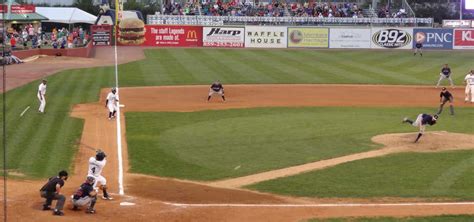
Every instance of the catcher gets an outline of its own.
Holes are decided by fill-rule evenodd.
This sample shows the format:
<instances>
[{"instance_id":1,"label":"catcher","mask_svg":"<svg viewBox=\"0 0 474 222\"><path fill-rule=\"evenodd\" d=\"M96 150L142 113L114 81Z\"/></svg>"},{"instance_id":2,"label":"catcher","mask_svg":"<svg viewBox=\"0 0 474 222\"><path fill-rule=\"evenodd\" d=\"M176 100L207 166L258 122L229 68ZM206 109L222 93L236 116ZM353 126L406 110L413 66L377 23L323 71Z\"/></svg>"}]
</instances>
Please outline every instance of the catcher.
<instances>
[{"instance_id":1,"label":"catcher","mask_svg":"<svg viewBox=\"0 0 474 222\"><path fill-rule=\"evenodd\" d=\"M209 90L208 98L207 101L209 101L211 99L212 95L216 94L221 95L221 96L224 102L225 101L224 90L224 89L221 83L220 83L218 79L217 81L212 84Z\"/></svg>"},{"instance_id":2,"label":"catcher","mask_svg":"<svg viewBox=\"0 0 474 222\"><path fill-rule=\"evenodd\" d=\"M77 211L80 207L88 205L88 207L86 211L86 213L92 214L96 213L94 208L97 198L97 194L94 190L93 186L95 182L95 177L91 176L88 176L86 180L75 193L72 197L73 210Z\"/></svg>"},{"instance_id":3,"label":"catcher","mask_svg":"<svg viewBox=\"0 0 474 222\"><path fill-rule=\"evenodd\" d=\"M415 127L419 127L419 132L417 137L414 143L417 143L423 134L425 130L426 125L432 125L436 124L438 117L438 115L432 115L434 116L427 114L419 114L416 119L415 121L411 120L406 117L404 118L402 122L404 123L408 123Z\"/></svg>"}]
</instances>

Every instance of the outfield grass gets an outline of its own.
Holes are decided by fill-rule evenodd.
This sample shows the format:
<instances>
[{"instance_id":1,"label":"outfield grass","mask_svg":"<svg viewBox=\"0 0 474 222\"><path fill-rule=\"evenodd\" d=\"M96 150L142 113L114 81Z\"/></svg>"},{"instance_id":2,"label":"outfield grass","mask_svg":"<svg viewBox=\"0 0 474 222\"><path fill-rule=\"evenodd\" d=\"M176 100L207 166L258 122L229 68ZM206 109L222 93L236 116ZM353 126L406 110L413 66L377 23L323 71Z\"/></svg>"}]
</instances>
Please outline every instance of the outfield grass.
<instances>
[{"instance_id":1,"label":"outfield grass","mask_svg":"<svg viewBox=\"0 0 474 222\"><path fill-rule=\"evenodd\" d=\"M121 76L120 82L134 86L153 85L209 84L217 79L224 83L247 83L251 84L266 83L329 83L386 84L413 84L434 85L438 79L440 70L443 64L447 63L451 66L455 83L461 84L466 74L472 67L473 51L434 51L426 52L423 57L413 57L412 51L398 50L387 51L383 50L305 50L283 49L279 50L249 49L242 50L220 49L169 49L146 50L146 60L128 64L120 67L123 73L128 73Z\"/></svg>"},{"instance_id":2,"label":"outfield grass","mask_svg":"<svg viewBox=\"0 0 474 222\"><path fill-rule=\"evenodd\" d=\"M195 180L213 180L246 175L305 163L365 151L380 147L369 140L372 136L385 133L417 131L412 127L401 123L401 116L412 115L422 111L429 112L429 109L347 108L337 108L320 107L318 108L272 108L242 109L218 111L205 111L189 113L126 113L127 139L131 168L133 172ZM469 122L474 114L474 109L459 109L456 118L448 117L428 130L445 130L463 132L474 132ZM286 188L300 189L298 185ZM315 187L306 186L309 191ZM281 183L283 188L285 183Z\"/></svg>"},{"instance_id":3,"label":"outfield grass","mask_svg":"<svg viewBox=\"0 0 474 222\"><path fill-rule=\"evenodd\" d=\"M406 217L402 218L384 217L366 218L368 217L356 218L344 218L322 219L312 219L307 222L470 222L474 221L474 215L443 215L441 216L419 217Z\"/></svg>"},{"instance_id":4,"label":"outfield grass","mask_svg":"<svg viewBox=\"0 0 474 222\"><path fill-rule=\"evenodd\" d=\"M447 62L451 64L456 82L461 84L463 75L470 67L473 52L466 51L426 52L423 58L414 58L406 51L386 51L350 50L344 51L318 50L236 50L214 49L158 49L146 51L147 59L119 66L120 86L178 85L183 84L207 84L219 78L224 84L237 83L365 83L388 84L433 84L436 80L441 64ZM113 67L100 67L65 71L49 77L47 97L46 115L35 114L38 104L36 93L39 82L35 82L7 92L7 160L8 168L25 174L30 177L45 177L56 174L58 170L69 167L77 148L76 143L80 138L83 122L68 116L73 104L97 101L100 88L110 87L115 84ZM21 119L19 115L28 106L32 107ZM0 164L4 158L0 152Z\"/></svg>"}]
</instances>

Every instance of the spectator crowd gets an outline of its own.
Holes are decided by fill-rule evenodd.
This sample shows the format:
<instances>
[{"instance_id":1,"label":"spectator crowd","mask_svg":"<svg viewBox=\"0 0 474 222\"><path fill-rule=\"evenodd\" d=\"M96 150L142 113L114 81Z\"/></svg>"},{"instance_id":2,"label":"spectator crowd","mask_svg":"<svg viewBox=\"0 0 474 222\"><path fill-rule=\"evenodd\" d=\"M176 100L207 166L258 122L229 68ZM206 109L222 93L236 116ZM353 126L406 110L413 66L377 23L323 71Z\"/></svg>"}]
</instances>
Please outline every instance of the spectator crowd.
<instances>
[{"instance_id":1,"label":"spectator crowd","mask_svg":"<svg viewBox=\"0 0 474 222\"><path fill-rule=\"evenodd\" d=\"M52 32L48 33L43 32L41 27L36 28L31 24L27 24L18 28L19 29L9 28L7 31L7 35L4 37L5 41L2 41L10 45L12 50L34 48L32 49L45 47L48 48L71 48L80 47L86 45L89 38L88 33L81 27L75 27L70 32L67 28L56 29L58 28L53 28Z\"/></svg>"},{"instance_id":2,"label":"spectator crowd","mask_svg":"<svg viewBox=\"0 0 474 222\"><path fill-rule=\"evenodd\" d=\"M197 2L193 3L187 3L183 4L177 3L170 3L164 7L164 14L169 15L196 15L219 16L251 16L274 17L290 16L305 17L363 17L362 11L356 3L341 3L319 2L314 2L314 1L302 3L292 2L294 3L287 3L284 1L273 0L272 4L266 3L262 3L255 5L234 0L226 3L220 0L216 2L206 1L201 4Z\"/></svg>"}]
</instances>

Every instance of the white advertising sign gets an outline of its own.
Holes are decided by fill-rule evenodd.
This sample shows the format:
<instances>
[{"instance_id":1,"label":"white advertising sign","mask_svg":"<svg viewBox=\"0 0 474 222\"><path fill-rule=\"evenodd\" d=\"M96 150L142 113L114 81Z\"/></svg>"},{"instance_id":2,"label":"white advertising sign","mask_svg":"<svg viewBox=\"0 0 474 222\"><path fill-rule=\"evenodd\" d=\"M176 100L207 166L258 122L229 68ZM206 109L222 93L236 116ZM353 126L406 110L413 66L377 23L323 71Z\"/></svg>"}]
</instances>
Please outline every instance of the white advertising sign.
<instances>
[{"instance_id":1,"label":"white advertising sign","mask_svg":"<svg viewBox=\"0 0 474 222\"><path fill-rule=\"evenodd\" d=\"M287 27L282 27L260 26L245 26L245 47L248 48L287 48Z\"/></svg>"},{"instance_id":2,"label":"white advertising sign","mask_svg":"<svg viewBox=\"0 0 474 222\"><path fill-rule=\"evenodd\" d=\"M369 28L365 29L361 28L357 29L358 28L330 28L330 33L329 37L330 41L329 48L359 48L364 49L371 48L371 29Z\"/></svg>"},{"instance_id":3,"label":"white advertising sign","mask_svg":"<svg viewBox=\"0 0 474 222\"><path fill-rule=\"evenodd\" d=\"M223 27L203 27L203 47L219 47L236 48L240 48L244 47L244 36L245 28Z\"/></svg>"},{"instance_id":4,"label":"white advertising sign","mask_svg":"<svg viewBox=\"0 0 474 222\"><path fill-rule=\"evenodd\" d=\"M411 28L396 28L388 27L386 28L372 28L371 37L371 48L384 49L412 49L413 29Z\"/></svg>"}]
</instances>

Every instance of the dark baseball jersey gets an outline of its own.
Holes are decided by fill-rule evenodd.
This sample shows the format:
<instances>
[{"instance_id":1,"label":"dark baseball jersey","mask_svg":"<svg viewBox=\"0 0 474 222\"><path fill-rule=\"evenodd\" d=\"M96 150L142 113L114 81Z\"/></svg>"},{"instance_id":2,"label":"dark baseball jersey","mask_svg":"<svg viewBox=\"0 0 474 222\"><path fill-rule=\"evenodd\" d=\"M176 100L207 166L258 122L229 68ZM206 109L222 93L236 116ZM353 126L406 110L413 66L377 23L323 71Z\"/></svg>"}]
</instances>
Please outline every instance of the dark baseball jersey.
<instances>
[{"instance_id":1,"label":"dark baseball jersey","mask_svg":"<svg viewBox=\"0 0 474 222\"><path fill-rule=\"evenodd\" d=\"M64 180L58 177L51 177L48 182L39 190L41 191L51 192L50 193L56 192L56 185L59 184L61 188L62 187L64 186Z\"/></svg>"},{"instance_id":2,"label":"dark baseball jersey","mask_svg":"<svg viewBox=\"0 0 474 222\"><path fill-rule=\"evenodd\" d=\"M221 90L222 88L223 90L223 87L221 83L217 82L216 82L212 84L211 87L212 90L217 92Z\"/></svg>"},{"instance_id":3,"label":"dark baseball jersey","mask_svg":"<svg viewBox=\"0 0 474 222\"><path fill-rule=\"evenodd\" d=\"M443 67L441 71L442 74L443 72L443 75L448 76L450 75L451 71L449 67Z\"/></svg>"},{"instance_id":4,"label":"dark baseball jersey","mask_svg":"<svg viewBox=\"0 0 474 222\"><path fill-rule=\"evenodd\" d=\"M433 125L436 123L436 120L433 120L433 117L430 115L426 114L422 114L422 122L421 120L422 125L428 125L426 124Z\"/></svg>"},{"instance_id":5,"label":"dark baseball jersey","mask_svg":"<svg viewBox=\"0 0 474 222\"><path fill-rule=\"evenodd\" d=\"M423 47L422 43L416 43L415 47L416 45L416 49L417 47L419 49Z\"/></svg>"},{"instance_id":6,"label":"dark baseball jersey","mask_svg":"<svg viewBox=\"0 0 474 222\"><path fill-rule=\"evenodd\" d=\"M85 182L80 187L75 193L73 197L73 199L77 200L84 197L89 196L89 193L93 191L93 185L89 183Z\"/></svg>"},{"instance_id":7,"label":"dark baseball jersey","mask_svg":"<svg viewBox=\"0 0 474 222\"><path fill-rule=\"evenodd\" d=\"M445 99L449 100L453 97L451 93L450 92L446 90L446 91L440 93L440 97L444 97Z\"/></svg>"}]
</instances>

